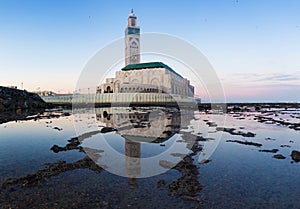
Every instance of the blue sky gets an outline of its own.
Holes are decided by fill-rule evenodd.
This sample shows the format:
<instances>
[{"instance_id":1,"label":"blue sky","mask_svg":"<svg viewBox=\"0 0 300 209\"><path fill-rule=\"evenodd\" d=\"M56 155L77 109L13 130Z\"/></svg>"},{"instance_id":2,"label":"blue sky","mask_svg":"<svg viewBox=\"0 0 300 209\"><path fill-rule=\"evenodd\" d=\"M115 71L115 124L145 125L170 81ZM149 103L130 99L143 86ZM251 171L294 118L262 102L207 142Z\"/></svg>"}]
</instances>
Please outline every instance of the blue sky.
<instances>
[{"instance_id":1,"label":"blue sky","mask_svg":"<svg viewBox=\"0 0 300 209\"><path fill-rule=\"evenodd\" d=\"M188 41L198 48L208 59L213 66L223 84L226 96L228 101L300 101L300 0L207 0L181 1L177 0L131 1L127 0L115 1L52 0L32 1L0 0L0 73L0 85L19 85L23 82L27 90L46 89L62 92L72 92L82 68L93 55L104 46L123 36L130 10L133 6L142 32L155 32L166 33L177 36Z\"/></svg>"}]
</instances>

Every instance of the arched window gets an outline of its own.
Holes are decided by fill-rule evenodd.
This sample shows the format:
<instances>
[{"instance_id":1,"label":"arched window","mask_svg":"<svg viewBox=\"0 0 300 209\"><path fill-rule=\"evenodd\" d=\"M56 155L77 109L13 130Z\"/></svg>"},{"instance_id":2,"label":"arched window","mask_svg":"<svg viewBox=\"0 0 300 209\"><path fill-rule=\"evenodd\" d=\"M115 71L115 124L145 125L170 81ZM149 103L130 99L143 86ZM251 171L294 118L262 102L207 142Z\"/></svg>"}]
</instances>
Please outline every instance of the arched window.
<instances>
[{"instance_id":1,"label":"arched window","mask_svg":"<svg viewBox=\"0 0 300 209\"><path fill-rule=\"evenodd\" d=\"M106 91L106 93L113 93L113 91L110 86L107 86Z\"/></svg>"}]
</instances>

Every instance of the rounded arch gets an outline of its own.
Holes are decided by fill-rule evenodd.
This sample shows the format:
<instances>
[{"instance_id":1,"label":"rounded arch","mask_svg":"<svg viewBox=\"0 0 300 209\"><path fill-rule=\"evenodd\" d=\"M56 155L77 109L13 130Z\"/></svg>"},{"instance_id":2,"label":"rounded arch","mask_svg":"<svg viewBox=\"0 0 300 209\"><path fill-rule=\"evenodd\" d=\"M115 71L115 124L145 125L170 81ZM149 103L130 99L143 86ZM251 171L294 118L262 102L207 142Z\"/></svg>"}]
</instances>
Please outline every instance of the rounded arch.
<instances>
[{"instance_id":1,"label":"rounded arch","mask_svg":"<svg viewBox=\"0 0 300 209\"><path fill-rule=\"evenodd\" d=\"M160 86L160 83L158 78L153 78L150 82L151 85Z\"/></svg>"},{"instance_id":2,"label":"rounded arch","mask_svg":"<svg viewBox=\"0 0 300 209\"><path fill-rule=\"evenodd\" d=\"M120 88L120 81L118 80L117 79L114 83L114 88L116 91L120 91L119 86Z\"/></svg>"},{"instance_id":3,"label":"rounded arch","mask_svg":"<svg viewBox=\"0 0 300 209\"><path fill-rule=\"evenodd\" d=\"M107 86L106 88L106 92L109 93L113 93L113 88L112 90L111 86Z\"/></svg>"}]
</instances>

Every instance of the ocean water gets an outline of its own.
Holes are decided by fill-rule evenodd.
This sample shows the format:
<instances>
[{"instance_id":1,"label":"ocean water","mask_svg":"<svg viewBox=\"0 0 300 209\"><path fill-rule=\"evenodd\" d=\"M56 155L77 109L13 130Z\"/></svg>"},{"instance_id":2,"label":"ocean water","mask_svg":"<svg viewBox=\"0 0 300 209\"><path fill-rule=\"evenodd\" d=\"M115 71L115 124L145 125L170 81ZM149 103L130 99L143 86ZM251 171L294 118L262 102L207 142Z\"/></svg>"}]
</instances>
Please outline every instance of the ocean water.
<instances>
[{"instance_id":1,"label":"ocean water","mask_svg":"<svg viewBox=\"0 0 300 209\"><path fill-rule=\"evenodd\" d=\"M0 124L0 208L300 208L300 163L293 160L290 153L294 150L300 151L300 131L293 127L300 123L300 109L251 109L224 114L183 110L179 112L174 109L156 108L125 109L121 108L98 108L94 112L85 114L64 114L70 110L47 112L39 116ZM285 159L273 158L277 154L281 154ZM259 151L277 149L276 153ZM249 132L254 133L251 137L244 135ZM229 132L221 128L233 128ZM249 144L243 142L255 142Z\"/></svg>"}]
</instances>

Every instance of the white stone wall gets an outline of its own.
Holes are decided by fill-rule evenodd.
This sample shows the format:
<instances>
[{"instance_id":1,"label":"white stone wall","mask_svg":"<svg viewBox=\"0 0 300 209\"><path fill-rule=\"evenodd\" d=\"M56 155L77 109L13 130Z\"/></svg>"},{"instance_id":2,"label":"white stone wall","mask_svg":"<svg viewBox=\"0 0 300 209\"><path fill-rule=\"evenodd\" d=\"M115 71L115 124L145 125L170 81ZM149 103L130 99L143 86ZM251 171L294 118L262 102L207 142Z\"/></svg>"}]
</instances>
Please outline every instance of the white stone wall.
<instances>
[{"instance_id":1,"label":"white stone wall","mask_svg":"<svg viewBox=\"0 0 300 209\"><path fill-rule=\"evenodd\" d=\"M190 90L190 84L189 80L185 79L170 71L164 68L150 68L148 69L144 69L124 71L117 71L115 78L107 78L106 83L102 84L98 93L116 93L120 92L124 93L141 92L162 92L170 94L175 94L185 96L193 96L193 91Z\"/></svg>"}]
</instances>

